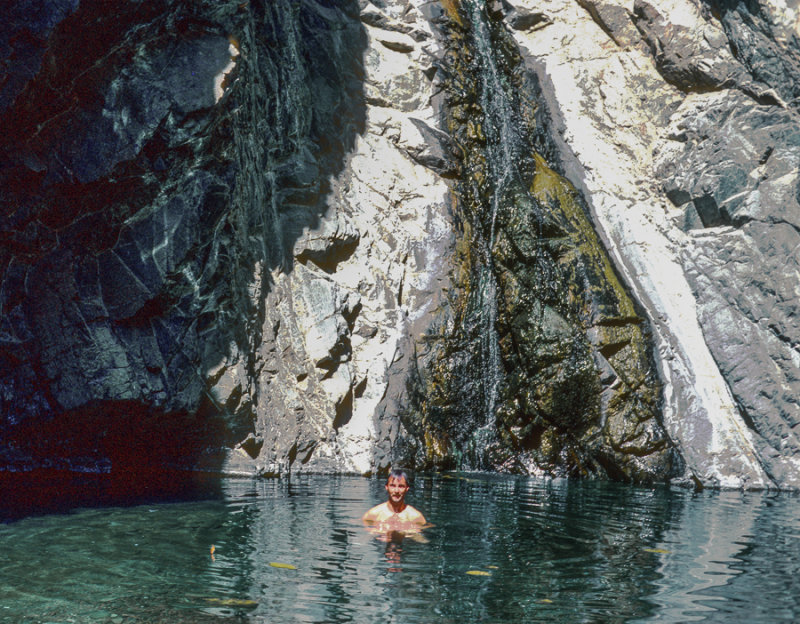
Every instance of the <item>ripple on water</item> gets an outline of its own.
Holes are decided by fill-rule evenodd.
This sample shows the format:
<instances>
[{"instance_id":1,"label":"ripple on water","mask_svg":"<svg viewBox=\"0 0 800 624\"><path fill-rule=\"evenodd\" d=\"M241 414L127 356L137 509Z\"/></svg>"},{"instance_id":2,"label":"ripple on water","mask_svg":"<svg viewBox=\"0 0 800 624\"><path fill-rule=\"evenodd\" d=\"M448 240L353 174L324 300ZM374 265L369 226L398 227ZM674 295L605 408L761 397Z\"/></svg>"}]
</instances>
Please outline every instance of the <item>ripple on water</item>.
<instances>
[{"instance_id":1,"label":"ripple on water","mask_svg":"<svg viewBox=\"0 0 800 624\"><path fill-rule=\"evenodd\" d=\"M380 481L357 478L302 478L289 480L224 482L220 500L114 508L76 510L69 514L28 518L0 526L3 565L0 569L0 621L17 624L49 621L91 623L194 622L316 622L392 621L397 623L635 621L793 621L799 616L795 596L800 595L797 555L800 550L800 525L794 496L733 493L695 493L667 488L637 488L616 484L579 483L469 474L418 478L409 498L433 524L418 539L403 535L375 536L364 529L359 518L367 508L386 498Z\"/></svg>"}]
</instances>

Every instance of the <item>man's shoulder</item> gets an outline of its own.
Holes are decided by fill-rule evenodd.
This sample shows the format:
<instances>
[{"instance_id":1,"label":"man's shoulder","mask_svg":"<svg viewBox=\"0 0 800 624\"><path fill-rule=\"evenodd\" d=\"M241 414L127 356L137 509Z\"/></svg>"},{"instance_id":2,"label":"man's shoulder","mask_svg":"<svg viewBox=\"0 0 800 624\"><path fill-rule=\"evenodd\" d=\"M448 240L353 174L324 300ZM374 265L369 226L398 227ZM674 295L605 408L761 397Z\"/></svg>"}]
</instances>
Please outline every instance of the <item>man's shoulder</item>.
<instances>
[{"instance_id":1,"label":"man's shoulder","mask_svg":"<svg viewBox=\"0 0 800 624\"><path fill-rule=\"evenodd\" d=\"M425 523L425 519L422 513L412 506L408 504L401 514L404 520L412 522Z\"/></svg>"},{"instance_id":2,"label":"man's shoulder","mask_svg":"<svg viewBox=\"0 0 800 624\"><path fill-rule=\"evenodd\" d=\"M379 521L391 515L391 510L388 509L388 504L384 502L375 506L367 511L363 516L363 520L372 522Z\"/></svg>"}]
</instances>

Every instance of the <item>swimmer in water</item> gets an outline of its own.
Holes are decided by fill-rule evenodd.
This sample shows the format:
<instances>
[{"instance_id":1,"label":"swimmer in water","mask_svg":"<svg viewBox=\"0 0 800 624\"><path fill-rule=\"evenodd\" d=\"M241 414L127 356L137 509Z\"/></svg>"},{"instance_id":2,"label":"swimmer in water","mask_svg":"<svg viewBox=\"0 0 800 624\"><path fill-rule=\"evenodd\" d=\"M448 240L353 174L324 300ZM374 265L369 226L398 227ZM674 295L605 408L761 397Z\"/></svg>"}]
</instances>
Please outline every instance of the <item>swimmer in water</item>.
<instances>
[{"instance_id":1,"label":"swimmer in water","mask_svg":"<svg viewBox=\"0 0 800 624\"><path fill-rule=\"evenodd\" d=\"M377 505L366 512L362 518L363 522L385 531L405 531L423 528L426 523L424 516L416 509L405 502L405 497L409 489L407 474L402 470L393 470L388 476L385 488L388 494L387 502Z\"/></svg>"}]
</instances>

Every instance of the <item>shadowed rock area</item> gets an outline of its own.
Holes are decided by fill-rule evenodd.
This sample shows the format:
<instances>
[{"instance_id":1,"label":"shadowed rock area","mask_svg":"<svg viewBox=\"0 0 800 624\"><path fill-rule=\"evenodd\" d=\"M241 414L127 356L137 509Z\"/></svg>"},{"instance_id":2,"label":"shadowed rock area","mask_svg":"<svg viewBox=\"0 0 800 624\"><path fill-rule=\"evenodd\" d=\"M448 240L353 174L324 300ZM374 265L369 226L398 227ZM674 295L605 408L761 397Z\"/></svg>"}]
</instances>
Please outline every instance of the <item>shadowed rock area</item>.
<instances>
[{"instance_id":1,"label":"shadowed rock area","mask_svg":"<svg viewBox=\"0 0 800 624\"><path fill-rule=\"evenodd\" d=\"M66 469L88 470L118 455L110 444L164 448L176 467L218 470L223 459L219 451L255 430L251 397L219 397L213 388L223 359L236 358L246 380L257 376L251 352L260 344L264 311L262 295L271 288L269 270L286 264L302 228L317 224L325 209L326 177L338 170L364 119L361 61L365 38L352 4L268 2L18 2L3 26L4 79L0 175L3 207L0 264L2 283L1 374L3 439L18 441L0 452L7 470L30 470L48 463L38 449L49 448ZM142 461L161 461L159 452L142 454Z\"/></svg>"}]
</instances>

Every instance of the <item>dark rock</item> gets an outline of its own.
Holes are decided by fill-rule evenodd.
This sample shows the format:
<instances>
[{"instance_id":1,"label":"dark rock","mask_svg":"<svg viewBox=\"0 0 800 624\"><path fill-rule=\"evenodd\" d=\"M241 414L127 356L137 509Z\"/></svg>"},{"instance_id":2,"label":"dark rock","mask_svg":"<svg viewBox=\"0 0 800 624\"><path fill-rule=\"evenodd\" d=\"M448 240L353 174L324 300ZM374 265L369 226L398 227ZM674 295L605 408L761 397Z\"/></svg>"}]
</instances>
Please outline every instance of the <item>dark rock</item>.
<instances>
[{"instance_id":1,"label":"dark rock","mask_svg":"<svg viewBox=\"0 0 800 624\"><path fill-rule=\"evenodd\" d=\"M633 17L634 23L649 46L660 71L666 80L685 91L705 91L734 85L744 89L751 89L752 78L727 48L727 39L721 31L709 22L703 30L674 24L654 6L642 0L635 0Z\"/></svg>"},{"instance_id":2,"label":"dark rock","mask_svg":"<svg viewBox=\"0 0 800 624\"><path fill-rule=\"evenodd\" d=\"M649 481L667 478L671 469L670 444L658 422L658 384L645 324L626 292L590 224L578 194L535 150L547 142L546 133L522 112L521 98L537 89L520 70L521 59L502 28L483 20L477 8L469 16L473 26L465 36L451 34L444 41L452 64L444 67L444 75L458 78L446 108L451 132L461 149L458 215L464 222L464 269L449 303L451 316L429 334L428 352L418 354L416 376L409 380L411 403L402 421L408 433L398 446L407 463L442 468L464 467Z\"/></svg>"},{"instance_id":3,"label":"dark rock","mask_svg":"<svg viewBox=\"0 0 800 624\"><path fill-rule=\"evenodd\" d=\"M797 31L796 24L787 24L785 20L777 19L762 11L758 3L738 2L730 0L713 0L708 3L719 17L736 58L747 70L754 80L776 93L780 102L761 102L765 103L791 102L796 109L800 96L800 36Z\"/></svg>"},{"instance_id":4,"label":"dark rock","mask_svg":"<svg viewBox=\"0 0 800 624\"><path fill-rule=\"evenodd\" d=\"M233 396L222 406L210 401L206 376L223 355L258 342L259 336L243 328L259 327L262 313L250 298L251 284L287 257L299 230L326 210L318 181L335 171L358 128L363 111L357 51L364 43L352 2L333 8L307 0L296 10L272 3L206 2L90 3L18 0L5 15L0 34L0 53L8 73L0 94L2 158L0 162L2 316L0 382L3 398L2 432L12 436L32 418L49 418L56 424L68 411L73 425L82 406L126 403L139 413L190 413L188 437L213 449L254 424L245 399ZM292 217L295 226L283 228L280 214L265 218L265 205L278 195L300 200L306 205ZM231 431L204 439L204 415L221 417ZM102 434L95 419L81 429L83 439ZM181 454L190 468L197 453ZM69 427L64 426L64 446L70 445ZM289 47L288 35L300 48Z\"/></svg>"},{"instance_id":5,"label":"dark rock","mask_svg":"<svg viewBox=\"0 0 800 624\"><path fill-rule=\"evenodd\" d=\"M523 10L515 9L506 16L506 18L509 24L513 29L525 31L544 26L552 22L544 13L523 11Z\"/></svg>"},{"instance_id":6,"label":"dark rock","mask_svg":"<svg viewBox=\"0 0 800 624\"><path fill-rule=\"evenodd\" d=\"M590 13L595 21L619 46L629 46L640 42L640 36L633 22L632 17L627 9L616 4L603 2L596 0L579 0L580 4Z\"/></svg>"}]
</instances>

